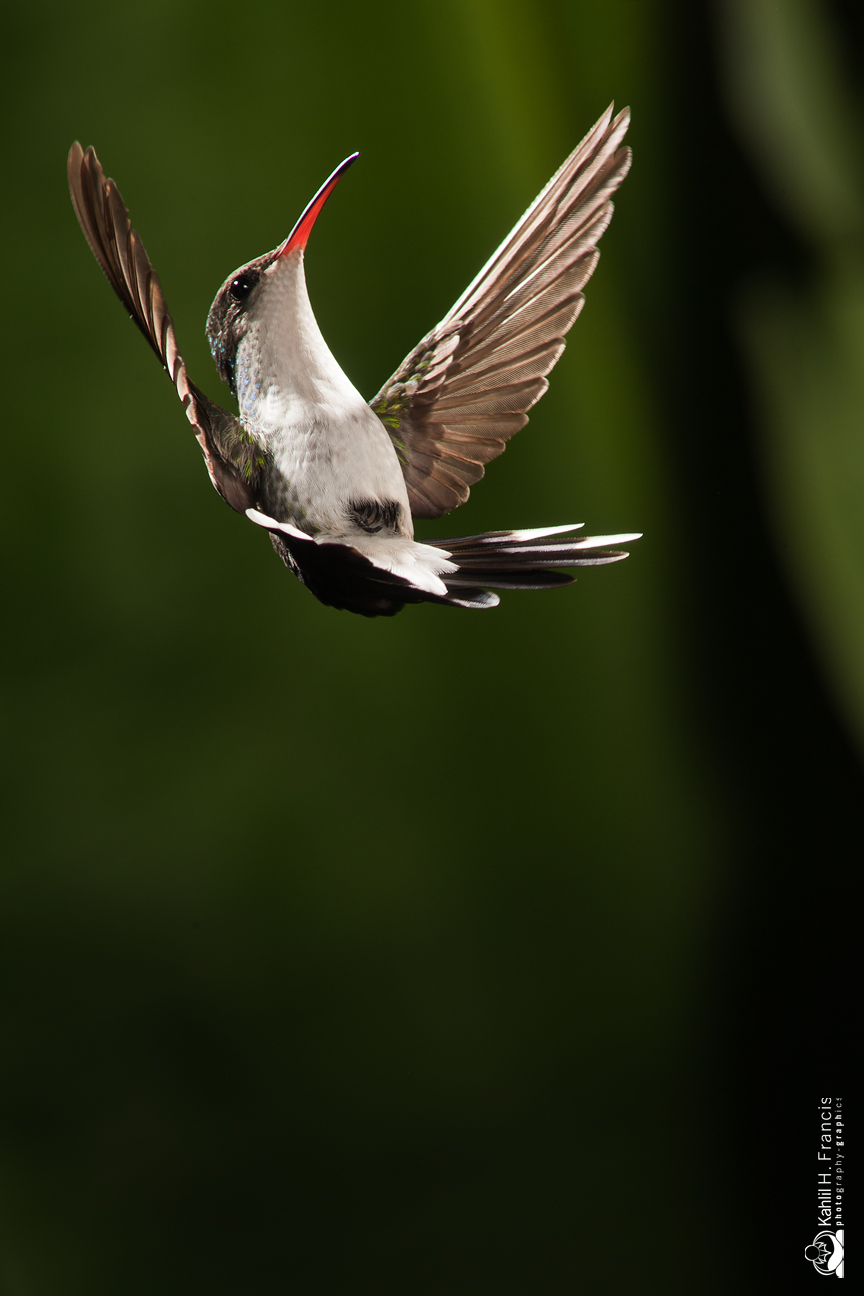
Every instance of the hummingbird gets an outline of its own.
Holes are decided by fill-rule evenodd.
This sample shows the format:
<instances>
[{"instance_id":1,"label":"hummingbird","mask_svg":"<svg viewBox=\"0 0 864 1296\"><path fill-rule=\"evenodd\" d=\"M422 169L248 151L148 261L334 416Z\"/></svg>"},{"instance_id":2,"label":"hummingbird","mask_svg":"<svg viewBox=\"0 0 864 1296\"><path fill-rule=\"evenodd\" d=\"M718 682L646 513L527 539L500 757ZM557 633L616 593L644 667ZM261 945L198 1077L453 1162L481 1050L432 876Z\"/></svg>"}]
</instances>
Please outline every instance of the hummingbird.
<instances>
[{"instance_id":1,"label":"hummingbird","mask_svg":"<svg viewBox=\"0 0 864 1296\"><path fill-rule=\"evenodd\" d=\"M67 158L70 193L81 228L106 278L173 381L205 460L212 484L229 506L265 531L286 567L324 604L368 616L393 615L406 605L427 602L480 610L498 605L497 589L538 589L571 583L575 578L563 569L614 562L628 556L618 546L639 538L638 533L576 538L580 524L500 531L421 543L414 539L414 518L437 518L460 505L548 387L547 375L563 351L566 335L585 302L582 290L597 264L599 239L612 218L612 197L630 167L630 150L622 145L630 116L610 108L574 150L442 321L414 349L371 401L364 400L332 355L315 320L306 287L304 261L309 235L329 196L358 153L348 156L321 186L283 243L232 272L222 285L209 312L206 333L218 371L237 402L237 415L210 400L188 377L159 281L114 181L106 178L94 150L74 143Z\"/></svg>"}]
</instances>

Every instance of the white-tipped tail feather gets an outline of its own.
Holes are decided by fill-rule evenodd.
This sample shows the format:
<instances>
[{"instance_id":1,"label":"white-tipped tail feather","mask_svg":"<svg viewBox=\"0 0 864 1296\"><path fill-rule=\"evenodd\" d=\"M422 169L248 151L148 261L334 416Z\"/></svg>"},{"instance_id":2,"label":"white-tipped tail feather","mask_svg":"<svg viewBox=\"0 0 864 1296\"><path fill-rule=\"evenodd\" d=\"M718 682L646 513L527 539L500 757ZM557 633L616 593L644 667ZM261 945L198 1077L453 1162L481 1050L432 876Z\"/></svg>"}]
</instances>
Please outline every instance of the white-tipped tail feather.
<instances>
[{"instance_id":1,"label":"white-tipped tail feather","mask_svg":"<svg viewBox=\"0 0 864 1296\"><path fill-rule=\"evenodd\" d=\"M431 543L445 545L450 556L459 567L456 575L445 578L450 591L469 585L498 588L542 588L571 582L576 578L566 574L562 569L580 566L609 564L627 557L627 551L615 547L641 537L635 533L560 539L564 532L576 530L583 524L496 532Z\"/></svg>"}]
</instances>

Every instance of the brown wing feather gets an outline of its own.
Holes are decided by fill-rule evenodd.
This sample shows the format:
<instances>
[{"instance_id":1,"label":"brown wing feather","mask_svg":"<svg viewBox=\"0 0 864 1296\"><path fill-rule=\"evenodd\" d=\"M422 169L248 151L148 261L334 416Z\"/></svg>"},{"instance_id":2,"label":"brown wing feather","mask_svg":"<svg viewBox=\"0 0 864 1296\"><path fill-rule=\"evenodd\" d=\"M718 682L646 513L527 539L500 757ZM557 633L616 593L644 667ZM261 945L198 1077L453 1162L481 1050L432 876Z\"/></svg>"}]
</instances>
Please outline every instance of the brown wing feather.
<instances>
[{"instance_id":1,"label":"brown wing feather","mask_svg":"<svg viewBox=\"0 0 864 1296\"><path fill-rule=\"evenodd\" d=\"M630 167L630 149L620 147L630 121L627 109L613 119L611 106L555 175L440 324L417 346L370 404L389 430L400 458L414 516L435 518L463 503L488 462L504 451L507 440L527 422L527 412L547 389L546 377L564 349L565 336L583 306L583 289L599 258L597 243L612 217L612 196Z\"/></svg>"},{"instance_id":2,"label":"brown wing feather","mask_svg":"<svg viewBox=\"0 0 864 1296\"><path fill-rule=\"evenodd\" d=\"M199 442L214 487L233 508L242 513L255 502L252 480L256 464L244 439L238 419L207 398L188 378L185 364L177 348L173 322L165 304L160 282L137 232L132 228L126 206L113 180L106 178L92 146L85 153L76 141L69 152L68 171L70 194L81 228L104 274L172 380Z\"/></svg>"}]
</instances>

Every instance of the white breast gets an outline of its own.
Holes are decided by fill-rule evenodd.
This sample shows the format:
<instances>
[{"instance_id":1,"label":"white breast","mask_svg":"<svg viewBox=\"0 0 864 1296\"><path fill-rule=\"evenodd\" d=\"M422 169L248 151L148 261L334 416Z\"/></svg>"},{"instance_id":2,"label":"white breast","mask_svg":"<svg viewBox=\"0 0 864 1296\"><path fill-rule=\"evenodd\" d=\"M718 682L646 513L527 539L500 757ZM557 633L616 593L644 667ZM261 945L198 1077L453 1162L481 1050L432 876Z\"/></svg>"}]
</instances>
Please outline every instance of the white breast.
<instances>
[{"instance_id":1,"label":"white breast","mask_svg":"<svg viewBox=\"0 0 864 1296\"><path fill-rule=\"evenodd\" d=\"M241 421L252 434L267 446L275 471L264 492L267 509L283 520L307 521L328 532L343 530L348 502L370 500L402 504L407 534L413 534L407 492L398 459L385 428L341 369L323 339L310 306L305 280L302 253L299 249L275 261L265 273L255 308L255 317L238 350L236 382Z\"/></svg>"}]
</instances>

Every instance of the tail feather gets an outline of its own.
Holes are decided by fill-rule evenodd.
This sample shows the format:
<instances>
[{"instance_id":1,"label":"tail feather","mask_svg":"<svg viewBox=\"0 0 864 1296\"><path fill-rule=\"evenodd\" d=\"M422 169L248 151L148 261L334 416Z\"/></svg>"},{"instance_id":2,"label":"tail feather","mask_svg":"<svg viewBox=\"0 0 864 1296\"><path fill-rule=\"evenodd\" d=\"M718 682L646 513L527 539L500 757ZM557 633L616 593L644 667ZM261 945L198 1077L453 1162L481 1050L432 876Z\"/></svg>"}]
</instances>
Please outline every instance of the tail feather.
<instances>
[{"instance_id":1,"label":"tail feather","mask_svg":"<svg viewBox=\"0 0 864 1296\"><path fill-rule=\"evenodd\" d=\"M449 578L447 580L448 592L446 596L428 598L424 601L435 601L443 605L463 607L474 610L488 609L499 605L500 599L496 594L488 590L470 585L467 581L463 583Z\"/></svg>"},{"instance_id":2,"label":"tail feather","mask_svg":"<svg viewBox=\"0 0 864 1296\"><path fill-rule=\"evenodd\" d=\"M539 589L572 583L576 578L556 569L600 565L616 562L628 556L627 551L608 547L640 539L639 533L560 539L561 533L577 530L581 524L545 528L492 532L454 539L425 541L429 545L443 549L458 566L457 573L443 576L448 591L457 591L469 585L505 589Z\"/></svg>"},{"instance_id":3,"label":"tail feather","mask_svg":"<svg viewBox=\"0 0 864 1296\"><path fill-rule=\"evenodd\" d=\"M476 586L484 588L489 587L500 589L538 589L574 583L575 577L564 572L532 567L523 571L517 569L489 570L470 568L463 576L458 573L454 576L448 575L445 579L448 591Z\"/></svg>"},{"instance_id":4,"label":"tail feather","mask_svg":"<svg viewBox=\"0 0 864 1296\"><path fill-rule=\"evenodd\" d=\"M269 531L274 548L289 568L323 604L369 616L392 616L407 604L429 602L480 610L497 606L500 600L494 589L540 589L573 583L574 577L558 569L615 562L627 556L626 551L604 547L640 538L636 533L577 539L548 539L579 528L571 526L515 531L501 531L414 545L417 556L425 556L441 585L440 592L421 586L394 567L390 550L385 551L389 561L378 565L374 548L370 557L351 543L314 538L295 527L250 508L246 513L253 522ZM439 550L440 559L431 550Z\"/></svg>"}]
</instances>

